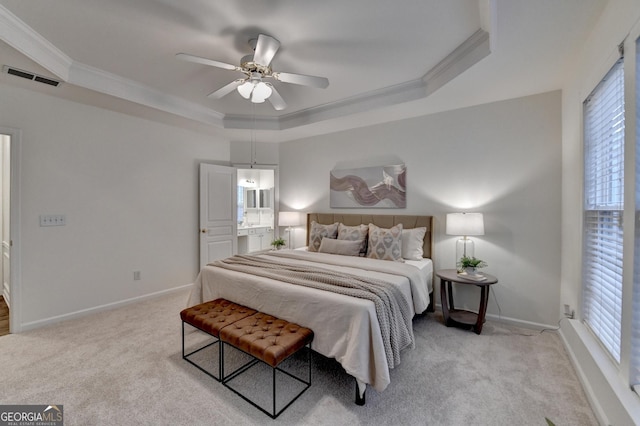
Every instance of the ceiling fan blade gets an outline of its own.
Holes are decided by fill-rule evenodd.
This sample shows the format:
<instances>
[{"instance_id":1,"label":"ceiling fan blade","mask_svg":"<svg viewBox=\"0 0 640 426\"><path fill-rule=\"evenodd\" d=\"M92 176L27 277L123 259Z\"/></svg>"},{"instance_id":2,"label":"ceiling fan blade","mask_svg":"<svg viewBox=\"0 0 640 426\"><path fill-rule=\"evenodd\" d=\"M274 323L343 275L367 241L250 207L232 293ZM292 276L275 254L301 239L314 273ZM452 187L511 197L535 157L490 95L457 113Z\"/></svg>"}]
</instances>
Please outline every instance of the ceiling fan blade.
<instances>
[{"instance_id":1,"label":"ceiling fan blade","mask_svg":"<svg viewBox=\"0 0 640 426\"><path fill-rule=\"evenodd\" d=\"M245 79L238 79L207 95L207 97L215 99L219 99L225 96L230 93L247 80Z\"/></svg>"},{"instance_id":2,"label":"ceiling fan blade","mask_svg":"<svg viewBox=\"0 0 640 426\"><path fill-rule=\"evenodd\" d=\"M272 91L271 95L267 98L274 108L276 110L282 110L286 108L287 106L286 102L283 99L277 90L270 84L268 84L272 90Z\"/></svg>"},{"instance_id":3,"label":"ceiling fan blade","mask_svg":"<svg viewBox=\"0 0 640 426\"><path fill-rule=\"evenodd\" d=\"M188 54L181 53L176 54L176 58L187 61L202 64L216 67L229 70L234 70L241 71L240 67L222 62L217 61L196 56Z\"/></svg>"},{"instance_id":4,"label":"ceiling fan blade","mask_svg":"<svg viewBox=\"0 0 640 426\"><path fill-rule=\"evenodd\" d=\"M280 46L280 42L274 38L263 34L259 34L254 55L253 62L268 67Z\"/></svg>"},{"instance_id":5,"label":"ceiling fan blade","mask_svg":"<svg viewBox=\"0 0 640 426\"><path fill-rule=\"evenodd\" d=\"M301 85L325 89L329 84L329 80L324 77L320 77L298 74L289 73L283 72L273 72L273 77L282 82Z\"/></svg>"}]
</instances>

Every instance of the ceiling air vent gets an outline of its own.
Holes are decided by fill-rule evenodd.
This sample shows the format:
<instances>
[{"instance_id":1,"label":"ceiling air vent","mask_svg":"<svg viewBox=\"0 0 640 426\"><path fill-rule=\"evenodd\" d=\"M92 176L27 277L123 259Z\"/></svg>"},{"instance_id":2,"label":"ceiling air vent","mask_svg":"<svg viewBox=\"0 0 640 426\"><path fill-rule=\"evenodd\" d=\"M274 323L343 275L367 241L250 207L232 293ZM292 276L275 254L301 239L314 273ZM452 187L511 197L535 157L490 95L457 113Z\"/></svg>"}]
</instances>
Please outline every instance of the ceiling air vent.
<instances>
[{"instance_id":1,"label":"ceiling air vent","mask_svg":"<svg viewBox=\"0 0 640 426\"><path fill-rule=\"evenodd\" d=\"M34 81L49 85L56 87L62 82L55 80L42 76L26 71L5 65L3 67L3 72L6 72L8 74L20 77Z\"/></svg>"}]
</instances>

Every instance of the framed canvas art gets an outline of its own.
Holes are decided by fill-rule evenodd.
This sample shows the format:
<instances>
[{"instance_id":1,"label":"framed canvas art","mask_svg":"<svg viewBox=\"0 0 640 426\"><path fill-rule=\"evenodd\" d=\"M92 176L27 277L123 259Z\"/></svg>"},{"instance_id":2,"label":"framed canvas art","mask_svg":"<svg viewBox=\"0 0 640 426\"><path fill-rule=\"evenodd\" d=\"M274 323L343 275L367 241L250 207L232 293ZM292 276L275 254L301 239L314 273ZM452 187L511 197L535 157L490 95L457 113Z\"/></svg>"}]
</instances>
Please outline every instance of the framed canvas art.
<instances>
[{"instance_id":1,"label":"framed canvas art","mask_svg":"<svg viewBox=\"0 0 640 426\"><path fill-rule=\"evenodd\" d=\"M406 208L406 167L403 163L398 165L376 166L351 169L335 169L330 172L330 208L360 208L364 207L379 208Z\"/></svg>"}]
</instances>

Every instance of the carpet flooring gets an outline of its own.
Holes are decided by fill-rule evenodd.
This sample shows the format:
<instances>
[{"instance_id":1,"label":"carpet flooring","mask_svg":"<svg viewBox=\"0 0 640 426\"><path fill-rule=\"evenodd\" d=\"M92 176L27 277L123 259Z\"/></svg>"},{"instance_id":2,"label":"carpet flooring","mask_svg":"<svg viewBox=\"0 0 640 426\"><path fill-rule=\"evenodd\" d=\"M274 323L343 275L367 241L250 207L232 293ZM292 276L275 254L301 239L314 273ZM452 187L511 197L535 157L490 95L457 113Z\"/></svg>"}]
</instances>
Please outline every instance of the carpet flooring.
<instances>
[{"instance_id":1,"label":"carpet flooring","mask_svg":"<svg viewBox=\"0 0 640 426\"><path fill-rule=\"evenodd\" d=\"M181 311L185 306L188 292L179 292L31 331L0 337L0 404L63 404L65 425L258 425L275 423L289 425L546 425L546 417L558 425L597 425L596 420L559 337L553 332L540 333L488 321L480 336L468 331L445 327L439 312L414 319L415 349L402 351L402 364L391 371L391 384L382 392L367 390L365 407L354 405L354 380L333 360L313 354L313 386L274 421L181 358ZM270 393L270 384L254 383L256 389L264 385L264 393Z\"/></svg>"}]
</instances>

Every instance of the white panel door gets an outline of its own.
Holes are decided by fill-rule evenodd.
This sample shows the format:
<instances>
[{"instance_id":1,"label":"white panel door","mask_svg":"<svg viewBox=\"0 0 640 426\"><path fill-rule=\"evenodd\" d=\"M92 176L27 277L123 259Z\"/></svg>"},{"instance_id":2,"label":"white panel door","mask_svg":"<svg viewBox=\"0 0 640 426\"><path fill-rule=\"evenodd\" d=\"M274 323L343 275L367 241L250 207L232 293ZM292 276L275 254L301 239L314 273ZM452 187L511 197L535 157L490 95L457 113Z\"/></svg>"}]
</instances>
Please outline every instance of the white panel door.
<instances>
[{"instance_id":1,"label":"white panel door","mask_svg":"<svg viewBox=\"0 0 640 426\"><path fill-rule=\"evenodd\" d=\"M236 200L237 176L236 168L201 163L200 168L200 264L201 268L211 261L228 257L237 253L237 204Z\"/></svg>"}]
</instances>

